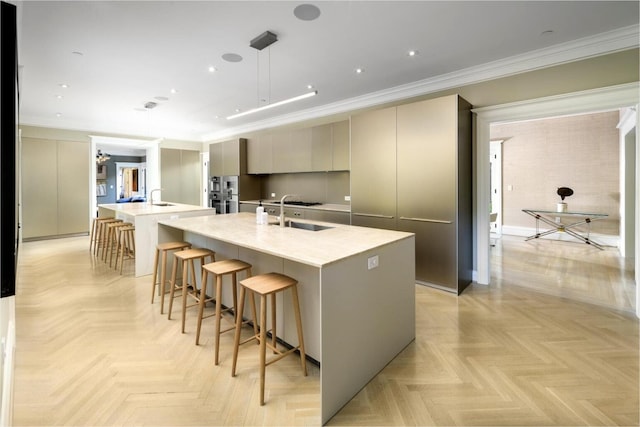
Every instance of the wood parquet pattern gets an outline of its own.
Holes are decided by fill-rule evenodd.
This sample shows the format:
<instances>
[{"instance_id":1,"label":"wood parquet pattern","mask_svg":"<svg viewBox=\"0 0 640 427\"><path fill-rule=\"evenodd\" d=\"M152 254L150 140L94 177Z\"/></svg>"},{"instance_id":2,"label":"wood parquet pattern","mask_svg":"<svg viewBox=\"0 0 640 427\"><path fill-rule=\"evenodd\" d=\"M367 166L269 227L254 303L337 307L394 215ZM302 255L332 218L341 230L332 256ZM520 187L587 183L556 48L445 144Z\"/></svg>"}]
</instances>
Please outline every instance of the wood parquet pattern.
<instances>
[{"instance_id":1,"label":"wood parquet pattern","mask_svg":"<svg viewBox=\"0 0 640 427\"><path fill-rule=\"evenodd\" d=\"M202 345L194 346L195 313L187 313L187 334L180 334L180 320L168 320L159 314L159 303L149 304L150 277L134 278L130 269L123 277L88 254L88 237L25 243L21 248L16 302L17 330L14 420L15 426L84 425L319 425L319 371L311 368L308 377L301 376L297 359L289 357L267 368L266 406L258 405L257 349L241 348L236 379L230 377L231 333L221 336L220 366L213 366L213 322L203 323ZM635 426L639 425L639 321L632 313L550 295L503 282L498 286L471 286L460 297L417 285L416 290L416 339L331 420L329 425L506 425L614 425Z\"/></svg>"}]
</instances>

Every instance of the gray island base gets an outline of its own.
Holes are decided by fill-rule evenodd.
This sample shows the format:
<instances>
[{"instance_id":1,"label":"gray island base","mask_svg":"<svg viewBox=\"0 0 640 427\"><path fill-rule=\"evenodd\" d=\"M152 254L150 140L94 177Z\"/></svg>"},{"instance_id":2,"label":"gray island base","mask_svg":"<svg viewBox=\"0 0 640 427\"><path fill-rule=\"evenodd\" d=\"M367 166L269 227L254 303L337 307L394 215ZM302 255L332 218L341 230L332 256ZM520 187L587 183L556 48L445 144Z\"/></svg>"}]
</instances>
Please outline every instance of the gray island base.
<instances>
[{"instance_id":1,"label":"gray island base","mask_svg":"<svg viewBox=\"0 0 640 427\"><path fill-rule=\"evenodd\" d=\"M412 233L318 222L302 221L331 227L320 231L256 224L255 215L248 213L233 214L162 220L158 222L158 242L185 240L197 247L205 247L216 251L216 260L236 258L253 264L253 275L278 271L298 280L305 346L308 355L320 363L320 417L323 425L400 352L415 339L415 239ZM278 338L292 345L298 345L293 311L288 294L278 300ZM222 303L232 305L230 286L225 285ZM221 360L221 368L231 368Z\"/></svg>"}]
</instances>

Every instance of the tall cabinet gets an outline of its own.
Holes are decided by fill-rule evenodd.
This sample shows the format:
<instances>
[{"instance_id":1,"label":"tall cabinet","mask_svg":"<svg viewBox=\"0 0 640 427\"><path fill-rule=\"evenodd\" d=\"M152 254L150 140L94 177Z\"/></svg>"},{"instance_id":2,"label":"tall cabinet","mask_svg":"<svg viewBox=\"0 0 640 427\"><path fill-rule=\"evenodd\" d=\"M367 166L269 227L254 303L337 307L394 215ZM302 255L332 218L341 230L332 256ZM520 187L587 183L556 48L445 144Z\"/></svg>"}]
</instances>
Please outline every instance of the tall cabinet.
<instances>
[{"instance_id":1,"label":"tall cabinet","mask_svg":"<svg viewBox=\"0 0 640 427\"><path fill-rule=\"evenodd\" d=\"M453 95L360 114L352 118L352 224L396 229L416 233L416 281L459 294L472 281L471 115L469 103L457 95Z\"/></svg>"},{"instance_id":2,"label":"tall cabinet","mask_svg":"<svg viewBox=\"0 0 640 427\"><path fill-rule=\"evenodd\" d=\"M22 141L22 192L23 238L28 239L36 239L46 237L87 233L89 229L89 201L90 167L91 163L88 142L60 141L24 137Z\"/></svg>"}]
</instances>

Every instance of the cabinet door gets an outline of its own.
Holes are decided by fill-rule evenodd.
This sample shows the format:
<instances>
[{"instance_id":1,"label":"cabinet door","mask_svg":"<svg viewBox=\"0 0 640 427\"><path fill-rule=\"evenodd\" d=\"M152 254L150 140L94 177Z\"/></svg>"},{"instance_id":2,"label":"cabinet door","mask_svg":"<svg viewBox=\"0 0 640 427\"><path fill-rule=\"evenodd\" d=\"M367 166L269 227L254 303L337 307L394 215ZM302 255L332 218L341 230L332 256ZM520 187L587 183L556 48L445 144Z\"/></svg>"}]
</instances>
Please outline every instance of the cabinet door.
<instances>
[{"instance_id":1,"label":"cabinet door","mask_svg":"<svg viewBox=\"0 0 640 427\"><path fill-rule=\"evenodd\" d=\"M271 173L273 169L272 162L272 134L265 134L251 139L247 141L247 163L248 173L253 174L266 174Z\"/></svg>"},{"instance_id":2,"label":"cabinet door","mask_svg":"<svg viewBox=\"0 0 640 427\"><path fill-rule=\"evenodd\" d=\"M350 124L348 120L344 121L338 122L332 124L332 170L339 171L349 170L350 166Z\"/></svg>"},{"instance_id":3,"label":"cabinet door","mask_svg":"<svg viewBox=\"0 0 640 427\"><path fill-rule=\"evenodd\" d=\"M160 155L160 168L161 186L162 190L160 196L160 200L167 201L178 202L181 198L182 185L181 180L181 154L179 149L172 149L162 148Z\"/></svg>"},{"instance_id":4,"label":"cabinet door","mask_svg":"<svg viewBox=\"0 0 640 427\"><path fill-rule=\"evenodd\" d=\"M332 124L327 124L329 125L316 126L311 129L312 149L312 160L311 171L328 171L332 170Z\"/></svg>"},{"instance_id":5,"label":"cabinet door","mask_svg":"<svg viewBox=\"0 0 640 427\"><path fill-rule=\"evenodd\" d=\"M293 157L290 151L291 133L290 131L276 131L272 133L272 173L284 173L291 172L289 169Z\"/></svg>"},{"instance_id":6,"label":"cabinet door","mask_svg":"<svg viewBox=\"0 0 640 427\"><path fill-rule=\"evenodd\" d=\"M64 141L58 141L57 159L58 165L58 228L57 235L84 233L89 231L89 211L90 159L89 144L84 142Z\"/></svg>"},{"instance_id":7,"label":"cabinet door","mask_svg":"<svg viewBox=\"0 0 640 427\"><path fill-rule=\"evenodd\" d=\"M290 134L288 163L287 170L290 172L308 172L312 170L312 128L294 129Z\"/></svg>"},{"instance_id":8,"label":"cabinet door","mask_svg":"<svg viewBox=\"0 0 640 427\"><path fill-rule=\"evenodd\" d=\"M22 232L24 239L47 236L57 235L57 217L58 213L57 202L58 196L57 173L57 145L55 141L30 138L22 138L21 168L22 188Z\"/></svg>"},{"instance_id":9,"label":"cabinet door","mask_svg":"<svg viewBox=\"0 0 640 427\"><path fill-rule=\"evenodd\" d=\"M404 105L397 107L397 122L398 200L398 217L416 218L429 220L454 222L456 217L457 181L457 96L450 96Z\"/></svg>"},{"instance_id":10,"label":"cabinet door","mask_svg":"<svg viewBox=\"0 0 640 427\"><path fill-rule=\"evenodd\" d=\"M223 175L223 143L212 143L209 147L209 176L219 176Z\"/></svg>"},{"instance_id":11,"label":"cabinet door","mask_svg":"<svg viewBox=\"0 0 640 427\"><path fill-rule=\"evenodd\" d=\"M165 199L165 200L192 205L199 206L200 202L201 173L200 162L200 152L193 150L180 150L180 190L179 197L175 199Z\"/></svg>"},{"instance_id":12,"label":"cabinet door","mask_svg":"<svg viewBox=\"0 0 640 427\"><path fill-rule=\"evenodd\" d=\"M226 141L222 143L223 169L221 175L228 176L237 176L241 174L240 167L240 140L237 139L235 140Z\"/></svg>"},{"instance_id":13,"label":"cabinet door","mask_svg":"<svg viewBox=\"0 0 640 427\"><path fill-rule=\"evenodd\" d=\"M375 226L391 229L395 228L396 206L396 107L368 112L352 117L351 126L351 197L352 225Z\"/></svg>"},{"instance_id":14,"label":"cabinet door","mask_svg":"<svg viewBox=\"0 0 640 427\"><path fill-rule=\"evenodd\" d=\"M457 96L452 96L399 106L397 114L398 206L398 230L416 233L416 279L456 291L458 287L457 268L457 237L456 233L457 185Z\"/></svg>"}]
</instances>

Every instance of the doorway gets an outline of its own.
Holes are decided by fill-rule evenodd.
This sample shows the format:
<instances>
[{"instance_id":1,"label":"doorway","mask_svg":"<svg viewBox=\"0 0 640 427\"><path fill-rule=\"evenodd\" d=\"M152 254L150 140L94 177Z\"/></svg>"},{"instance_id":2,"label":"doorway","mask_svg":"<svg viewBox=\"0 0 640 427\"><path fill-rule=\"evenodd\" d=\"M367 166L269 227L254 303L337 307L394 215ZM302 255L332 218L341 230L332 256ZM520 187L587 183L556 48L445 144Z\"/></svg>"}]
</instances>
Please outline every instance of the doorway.
<instances>
[{"instance_id":1,"label":"doorway","mask_svg":"<svg viewBox=\"0 0 640 427\"><path fill-rule=\"evenodd\" d=\"M476 172L475 235L477 244L476 249L476 273L475 278L477 283L489 285L491 273L490 260L490 231L486 225L489 221L490 211L490 165L488 161L490 154L490 124L496 123L584 113L592 111L603 111L628 107L634 107L633 123L637 128L638 110L637 83L629 83L620 85L549 97L473 109L476 116ZM637 275L639 270L638 247L640 241L638 237L640 218L637 199L634 222L635 230L635 270ZM640 292L636 292L636 315L640 318ZM636 150L636 165L639 161L638 154L640 150ZM638 177L636 173L636 188L638 188ZM636 131L636 147L638 147L638 139Z\"/></svg>"},{"instance_id":2,"label":"doorway","mask_svg":"<svg viewBox=\"0 0 640 427\"><path fill-rule=\"evenodd\" d=\"M116 184L117 190L116 197L116 201L123 199L130 199L134 197L146 197L146 163L116 162Z\"/></svg>"}]
</instances>

